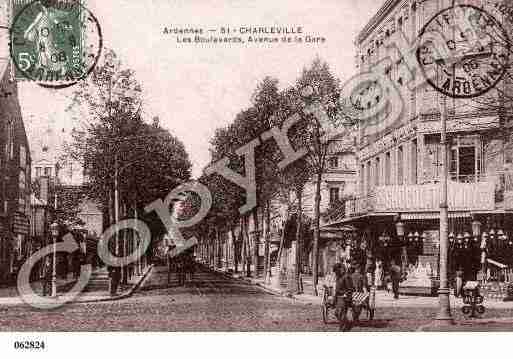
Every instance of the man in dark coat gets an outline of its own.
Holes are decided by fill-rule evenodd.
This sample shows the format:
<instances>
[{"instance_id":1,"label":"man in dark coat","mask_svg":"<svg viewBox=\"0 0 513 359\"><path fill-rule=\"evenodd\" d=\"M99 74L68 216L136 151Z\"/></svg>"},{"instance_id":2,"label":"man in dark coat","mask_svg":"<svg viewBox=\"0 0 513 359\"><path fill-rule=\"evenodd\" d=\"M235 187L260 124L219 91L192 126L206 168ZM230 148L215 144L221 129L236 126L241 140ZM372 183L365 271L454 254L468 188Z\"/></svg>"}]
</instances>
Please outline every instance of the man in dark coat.
<instances>
[{"instance_id":1,"label":"man in dark coat","mask_svg":"<svg viewBox=\"0 0 513 359\"><path fill-rule=\"evenodd\" d=\"M183 252L176 257L176 264L178 280L178 285L180 286L185 285L186 263Z\"/></svg>"},{"instance_id":2,"label":"man in dark coat","mask_svg":"<svg viewBox=\"0 0 513 359\"><path fill-rule=\"evenodd\" d=\"M352 294L354 290L352 279L350 274L346 271L344 266L340 265L335 265L334 271L336 275L335 294L335 299L336 315L339 321L340 330L345 331L351 329L351 323L348 322L347 317L347 311L352 305Z\"/></svg>"},{"instance_id":3,"label":"man in dark coat","mask_svg":"<svg viewBox=\"0 0 513 359\"><path fill-rule=\"evenodd\" d=\"M45 257L43 266L42 271L43 296L46 296L51 295L51 290L53 271L52 259L51 256L46 256L48 257Z\"/></svg>"},{"instance_id":4,"label":"man in dark coat","mask_svg":"<svg viewBox=\"0 0 513 359\"><path fill-rule=\"evenodd\" d=\"M401 280L401 268L396 264L395 260L391 260L390 271L390 275L392 283L392 289L394 294L394 298L397 299L399 298L399 284Z\"/></svg>"}]
</instances>

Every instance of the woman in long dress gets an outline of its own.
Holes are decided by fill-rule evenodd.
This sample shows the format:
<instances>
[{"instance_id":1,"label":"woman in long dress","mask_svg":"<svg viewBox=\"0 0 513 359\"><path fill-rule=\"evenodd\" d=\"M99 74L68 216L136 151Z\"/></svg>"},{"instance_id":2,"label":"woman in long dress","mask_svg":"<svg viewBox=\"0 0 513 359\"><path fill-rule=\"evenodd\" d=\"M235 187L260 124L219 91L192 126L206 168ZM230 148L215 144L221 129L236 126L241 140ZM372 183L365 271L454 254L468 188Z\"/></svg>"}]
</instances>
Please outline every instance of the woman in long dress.
<instances>
[{"instance_id":1,"label":"woman in long dress","mask_svg":"<svg viewBox=\"0 0 513 359\"><path fill-rule=\"evenodd\" d=\"M381 288L383 287L383 265L381 260L377 260L376 263L375 274L375 278L376 288L380 289Z\"/></svg>"}]
</instances>

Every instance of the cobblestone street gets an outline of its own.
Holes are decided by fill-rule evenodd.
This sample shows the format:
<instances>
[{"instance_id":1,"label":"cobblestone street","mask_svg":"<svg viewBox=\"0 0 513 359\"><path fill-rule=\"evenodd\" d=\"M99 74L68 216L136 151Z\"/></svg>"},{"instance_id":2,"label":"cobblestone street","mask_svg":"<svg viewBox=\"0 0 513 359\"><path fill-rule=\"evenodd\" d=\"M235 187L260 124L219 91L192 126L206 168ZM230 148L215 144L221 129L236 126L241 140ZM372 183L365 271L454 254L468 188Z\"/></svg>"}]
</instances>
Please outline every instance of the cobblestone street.
<instances>
[{"instance_id":1,"label":"cobblestone street","mask_svg":"<svg viewBox=\"0 0 513 359\"><path fill-rule=\"evenodd\" d=\"M0 324L1 331L120 331L124 330L147 331L254 331L338 331L338 326L334 320L325 326L322 322L320 310L318 305L266 293L260 288L238 280L204 270L196 274L193 280L181 288L176 285L176 278L172 277L171 286L167 287L167 272L164 267L156 267L152 275L141 290L130 298L109 302L67 305L59 309L51 311L43 311L29 308L25 306L6 306L1 309ZM437 307L419 307L377 307L376 318L371 322L364 320L353 331L386 331L415 330L428 324L435 315ZM511 322L482 324L483 326L469 326L463 322L457 328L461 330L503 330L511 327ZM513 317L513 309L488 309L483 318ZM458 311L454 310L457 321L463 319Z\"/></svg>"}]
</instances>

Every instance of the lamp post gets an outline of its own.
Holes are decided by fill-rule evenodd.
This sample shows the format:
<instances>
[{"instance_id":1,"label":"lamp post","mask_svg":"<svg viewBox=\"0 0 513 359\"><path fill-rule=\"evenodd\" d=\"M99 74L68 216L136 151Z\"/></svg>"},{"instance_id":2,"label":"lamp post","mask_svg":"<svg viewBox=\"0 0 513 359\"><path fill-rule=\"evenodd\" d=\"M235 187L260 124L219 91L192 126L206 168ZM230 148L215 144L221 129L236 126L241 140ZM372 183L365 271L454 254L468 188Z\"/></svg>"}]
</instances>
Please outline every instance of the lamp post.
<instances>
[{"instance_id":1,"label":"lamp post","mask_svg":"<svg viewBox=\"0 0 513 359\"><path fill-rule=\"evenodd\" d=\"M440 213L440 244L439 257L440 269L439 273L440 277L440 283L438 292L439 300L439 312L435 319L441 322L450 323L453 321L450 308L448 281L448 195L447 197L448 185L447 156L447 99L445 95L441 95L440 103L441 131L440 139L441 153L441 171L442 177L440 182L441 190Z\"/></svg>"},{"instance_id":2,"label":"lamp post","mask_svg":"<svg viewBox=\"0 0 513 359\"><path fill-rule=\"evenodd\" d=\"M57 294L56 271L56 243L59 232L58 228L58 224L54 221L50 226L50 231L53 241L53 261L52 270L51 291L51 296L56 298Z\"/></svg>"},{"instance_id":3,"label":"lamp post","mask_svg":"<svg viewBox=\"0 0 513 359\"><path fill-rule=\"evenodd\" d=\"M403 273L406 273L407 267L407 257L408 259L406 245L404 235L405 237L404 224L400 219L396 222L396 232L401 248L401 269Z\"/></svg>"}]
</instances>

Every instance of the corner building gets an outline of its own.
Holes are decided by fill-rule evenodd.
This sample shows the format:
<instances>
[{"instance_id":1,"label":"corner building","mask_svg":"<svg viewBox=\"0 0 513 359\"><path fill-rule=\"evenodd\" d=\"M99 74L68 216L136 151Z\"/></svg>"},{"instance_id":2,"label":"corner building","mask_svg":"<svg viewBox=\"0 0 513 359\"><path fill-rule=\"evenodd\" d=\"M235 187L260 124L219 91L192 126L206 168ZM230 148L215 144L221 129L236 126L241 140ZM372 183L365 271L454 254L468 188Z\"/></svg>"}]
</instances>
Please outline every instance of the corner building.
<instances>
[{"instance_id":1,"label":"corner building","mask_svg":"<svg viewBox=\"0 0 513 359\"><path fill-rule=\"evenodd\" d=\"M428 84L412 90L408 86L410 73L404 59L399 56L384 71L400 92L403 104L402 114L398 120L387 118L388 111L372 125L360 128L358 142L358 196L346 202L346 217L335 225L353 225L359 229L358 247L370 250L375 258L382 261L386 271L392 259L401 264L407 278L401 285L401 291L409 293L435 294L438 283L440 185L442 148L440 142L441 123L439 106L440 94ZM497 284L494 290L504 291L504 282L512 281L513 249L513 143L511 115L492 108L477 108L473 99L457 100L447 99L447 146L450 259L450 277L458 269L463 269L466 280L479 280ZM410 41L418 36L426 23L442 10L451 6L451 0L387 0L358 35L355 42L357 49L356 60L358 73L369 71L377 63L391 54L387 48L395 32L402 31ZM360 103L369 106L380 100L379 94L369 87L358 94ZM465 3L494 10L490 1L472 0ZM506 27L507 18L498 11L489 12ZM505 89L507 84L502 82L498 85ZM392 102L390 106L402 106Z\"/></svg>"}]
</instances>

